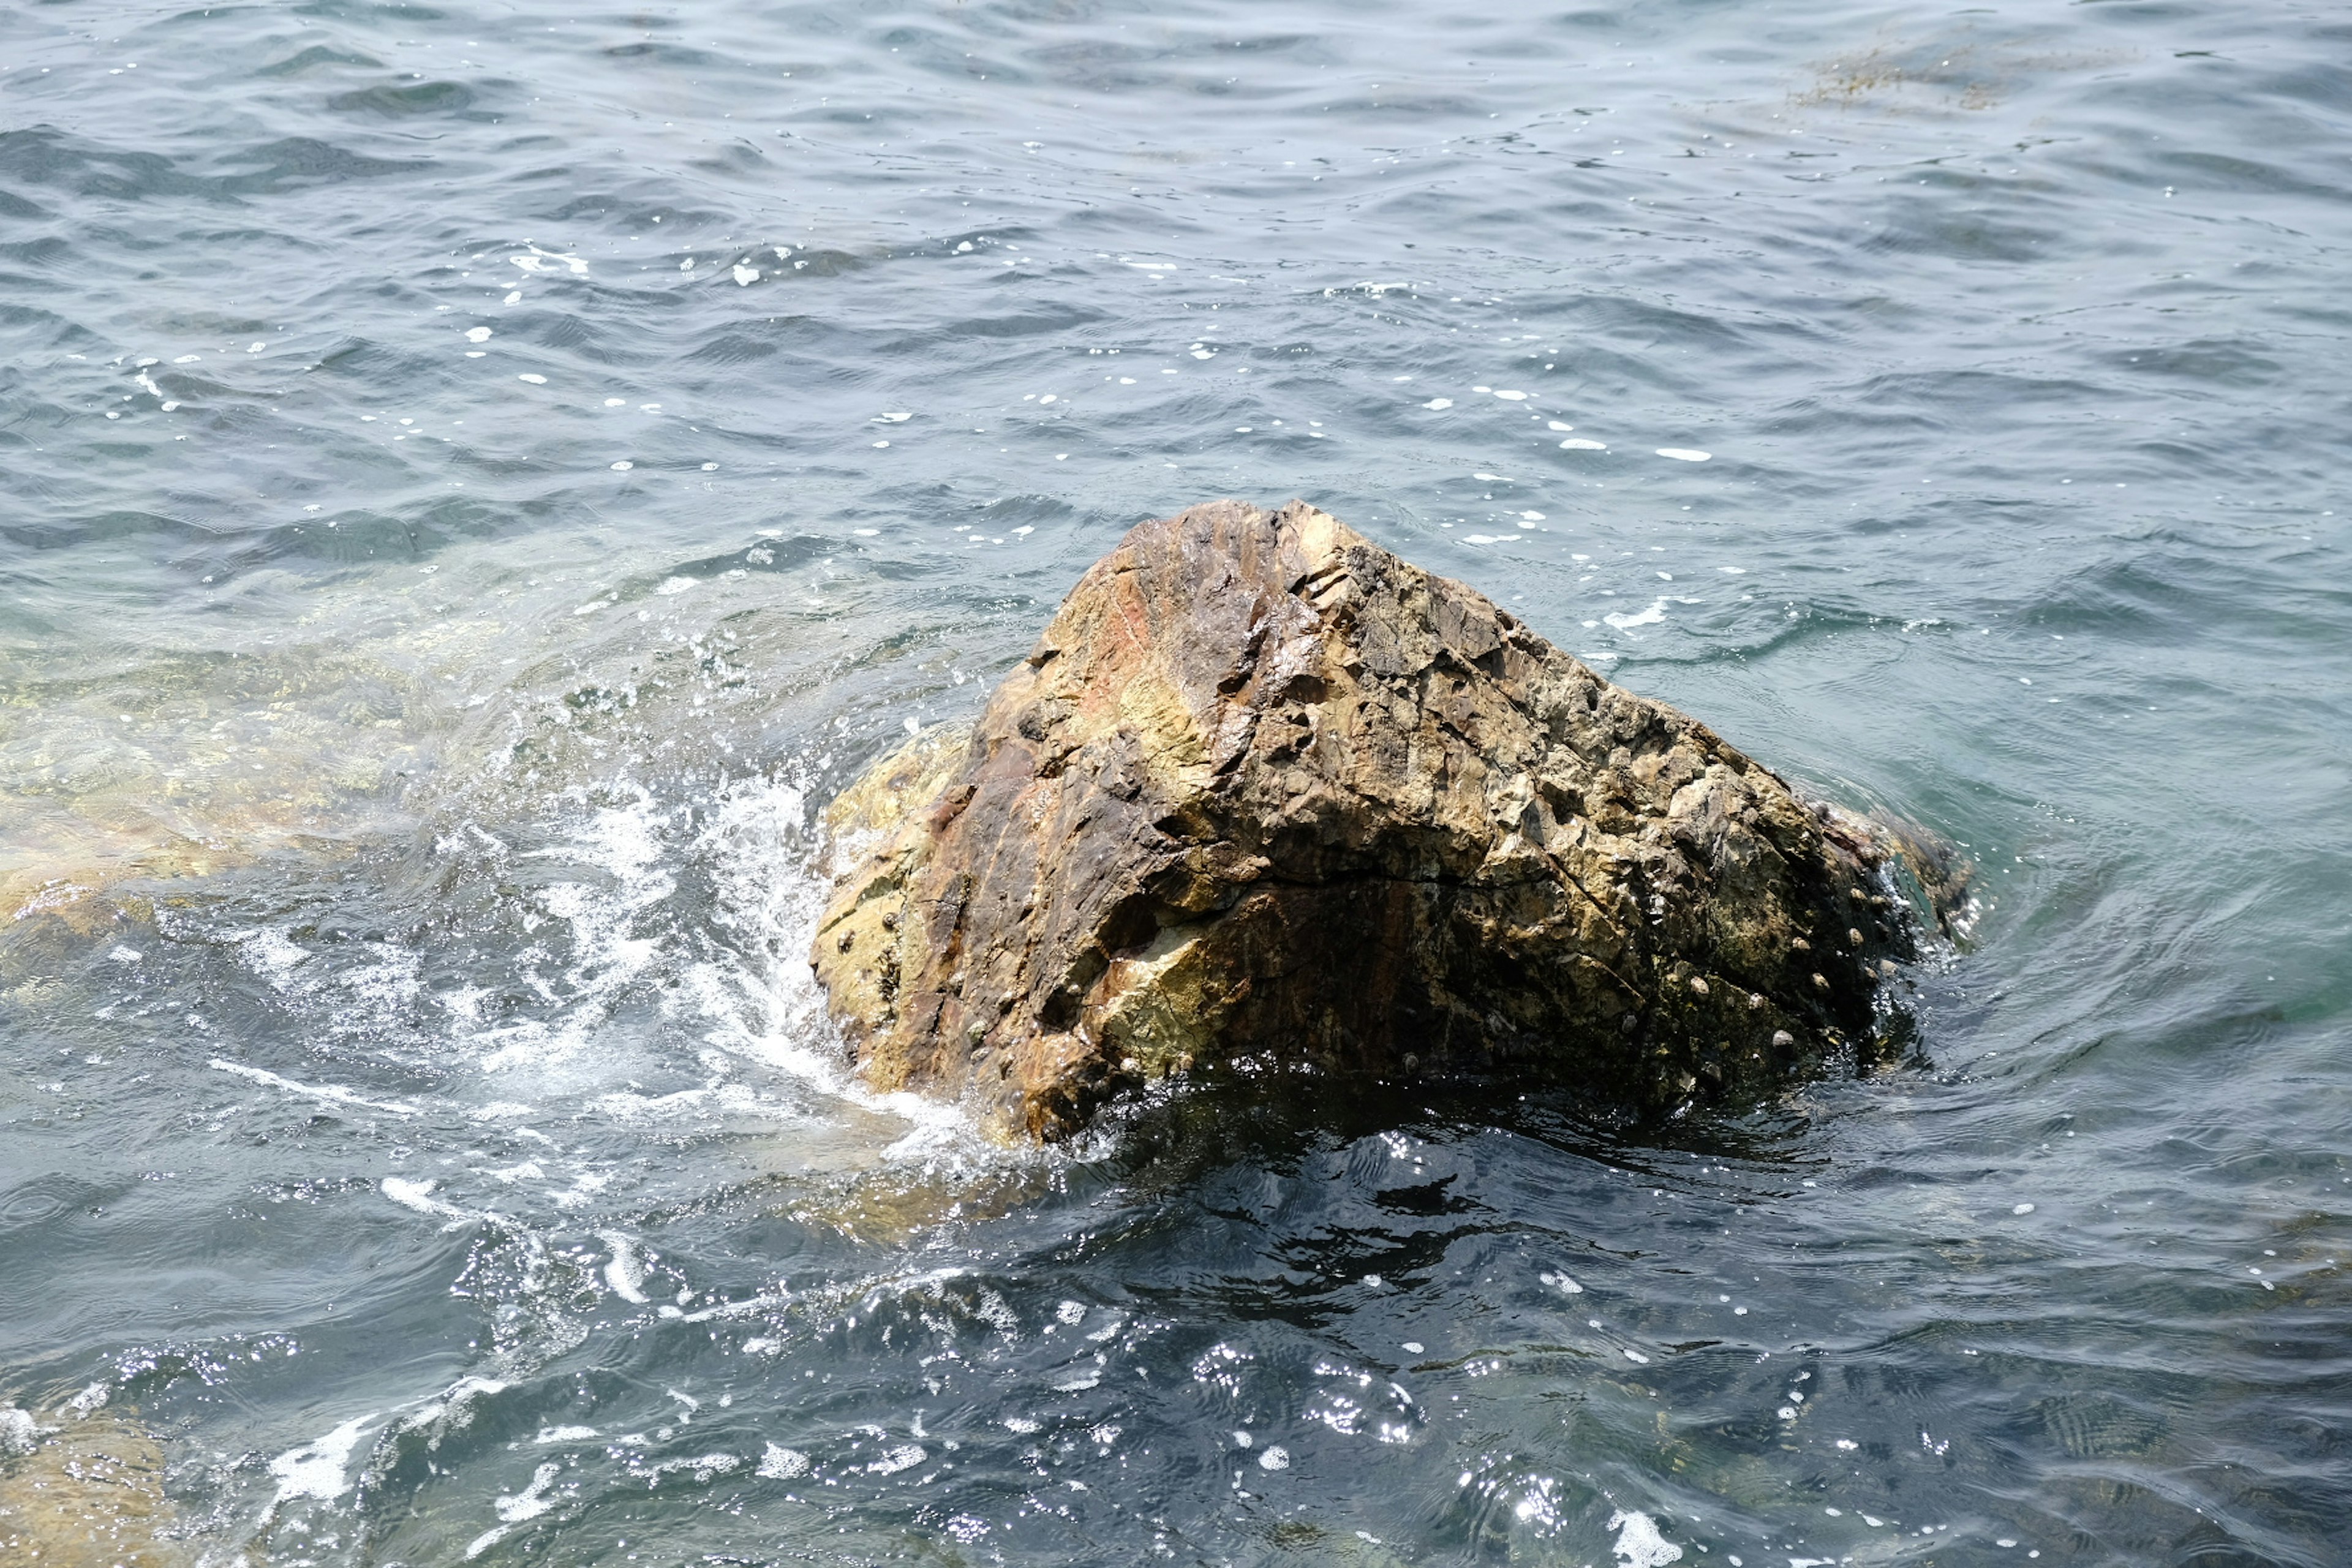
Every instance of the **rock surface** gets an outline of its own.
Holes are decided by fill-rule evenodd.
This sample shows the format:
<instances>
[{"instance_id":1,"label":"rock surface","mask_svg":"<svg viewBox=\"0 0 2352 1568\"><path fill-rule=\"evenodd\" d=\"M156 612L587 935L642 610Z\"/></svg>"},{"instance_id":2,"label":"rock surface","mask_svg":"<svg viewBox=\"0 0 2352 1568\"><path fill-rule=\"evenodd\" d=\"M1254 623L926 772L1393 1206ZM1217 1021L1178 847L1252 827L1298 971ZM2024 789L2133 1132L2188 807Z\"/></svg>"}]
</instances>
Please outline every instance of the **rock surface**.
<instances>
[{"instance_id":1,"label":"rock surface","mask_svg":"<svg viewBox=\"0 0 2352 1568\"><path fill-rule=\"evenodd\" d=\"M1896 847L1874 823L1810 802L1689 717L1612 685L1466 586L1418 569L1304 502L1276 511L1224 500L1139 525L1085 575L970 731L927 735L868 772L830 813L840 875L812 960L866 1081L966 1098L1002 1136L1066 1136L1115 1090L1185 1069L1253 1061L1401 1076L1508 1073L1654 1108L1763 1091L1836 1051L1871 1052L1885 1029L1880 984L1913 947L1912 910L1883 870Z\"/></svg>"}]
</instances>

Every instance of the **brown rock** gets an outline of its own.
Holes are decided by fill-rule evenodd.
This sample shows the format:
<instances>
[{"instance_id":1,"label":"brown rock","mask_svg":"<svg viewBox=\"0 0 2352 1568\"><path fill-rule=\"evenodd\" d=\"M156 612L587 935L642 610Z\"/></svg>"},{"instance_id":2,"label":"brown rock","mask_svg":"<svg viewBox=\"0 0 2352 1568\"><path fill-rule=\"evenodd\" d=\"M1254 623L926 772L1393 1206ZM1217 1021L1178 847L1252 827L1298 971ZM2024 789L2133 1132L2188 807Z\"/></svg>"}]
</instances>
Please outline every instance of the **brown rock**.
<instances>
[{"instance_id":1,"label":"brown rock","mask_svg":"<svg viewBox=\"0 0 2352 1568\"><path fill-rule=\"evenodd\" d=\"M1181 1070L1255 1061L1337 1071L1522 1075L1652 1107L1762 1090L1842 1045L1867 1050L1877 1031L1876 963L1912 952L1908 901L1874 904L1867 891L1895 847L1874 824L1807 800L1693 720L1612 685L1466 586L1419 570L1304 502L1273 512L1225 500L1139 525L1087 573L969 731L925 736L852 785L830 814L843 874L814 944L813 961L862 1074L876 1088L965 1096L1003 1134L1050 1138L1072 1132L1115 1089Z\"/></svg>"}]
</instances>

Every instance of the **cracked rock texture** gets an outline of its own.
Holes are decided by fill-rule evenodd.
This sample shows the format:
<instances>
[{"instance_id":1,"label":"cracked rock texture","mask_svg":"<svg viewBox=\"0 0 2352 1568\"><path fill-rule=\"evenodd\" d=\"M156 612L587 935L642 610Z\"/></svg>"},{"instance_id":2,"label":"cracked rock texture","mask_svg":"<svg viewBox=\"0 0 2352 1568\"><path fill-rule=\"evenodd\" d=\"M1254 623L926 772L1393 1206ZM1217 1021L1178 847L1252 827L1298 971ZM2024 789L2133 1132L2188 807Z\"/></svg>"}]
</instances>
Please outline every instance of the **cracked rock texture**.
<instances>
[{"instance_id":1,"label":"cracked rock texture","mask_svg":"<svg viewBox=\"0 0 2352 1568\"><path fill-rule=\"evenodd\" d=\"M1765 1090L1835 1053L1884 1048L1883 979L1913 951L1914 914L1885 870L1896 845L1877 825L1811 801L1689 717L1612 685L1468 587L1418 569L1303 501L1273 512L1225 500L1139 525L1086 574L970 730L924 735L846 790L830 813L839 877L812 961L866 1081L966 1099L1003 1137L1066 1136L1116 1090L1182 1070L1255 1062L1397 1076L1513 1075L1654 1110Z\"/></svg>"}]
</instances>

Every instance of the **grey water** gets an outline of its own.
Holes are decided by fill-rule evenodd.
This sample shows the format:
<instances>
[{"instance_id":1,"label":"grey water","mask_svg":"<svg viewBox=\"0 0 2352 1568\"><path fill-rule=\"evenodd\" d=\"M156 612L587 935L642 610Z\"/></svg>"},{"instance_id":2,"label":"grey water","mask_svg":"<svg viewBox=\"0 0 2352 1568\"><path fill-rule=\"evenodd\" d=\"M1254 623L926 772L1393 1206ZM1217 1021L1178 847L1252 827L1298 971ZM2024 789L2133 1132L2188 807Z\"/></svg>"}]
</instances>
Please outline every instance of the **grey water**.
<instances>
[{"instance_id":1,"label":"grey water","mask_svg":"<svg viewBox=\"0 0 2352 1568\"><path fill-rule=\"evenodd\" d=\"M2352 1554L2352 16L2335 5L2199 1L1567 6L1083 0L278 2L0 5L0 1544L81 1563L39 1520L77 1431L143 1432L161 1468L105 1562L348 1565L722 1563L2338 1564ZM992 1150L950 1109L867 1095L847 1074L804 967L824 799L909 729L973 712L1082 570L1134 521L1224 495L1313 500L1832 800L1911 817L1966 846L1979 872L1972 937L1904 976L1918 1058L1745 1111L1615 1126L1564 1091L1144 1107L1048 1155Z\"/></svg>"}]
</instances>

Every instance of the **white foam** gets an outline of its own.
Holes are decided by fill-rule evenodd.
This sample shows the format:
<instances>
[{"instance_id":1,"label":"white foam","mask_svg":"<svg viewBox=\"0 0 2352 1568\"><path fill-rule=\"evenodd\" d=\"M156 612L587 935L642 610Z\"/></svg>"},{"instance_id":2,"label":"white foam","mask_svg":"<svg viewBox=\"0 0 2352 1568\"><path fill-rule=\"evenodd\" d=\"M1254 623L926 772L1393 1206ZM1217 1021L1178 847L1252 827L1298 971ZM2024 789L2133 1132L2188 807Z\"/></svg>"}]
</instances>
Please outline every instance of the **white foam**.
<instances>
[{"instance_id":1,"label":"white foam","mask_svg":"<svg viewBox=\"0 0 2352 1568\"><path fill-rule=\"evenodd\" d=\"M571 276L583 278L589 275L589 266L584 258L568 254L547 251L534 245L529 245L525 254L509 257L509 261L525 272L534 274L551 274L560 269L568 269Z\"/></svg>"},{"instance_id":2,"label":"white foam","mask_svg":"<svg viewBox=\"0 0 2352 1568\"><path fill-rule=\"evenodd\" d=\"M535 373L520 373L517 379L525 383L536 385L543 385L547 384L547 376Z\"/></svg>"},{"instance_id":3,"label":"white foam","mask_svg":"<svg viewBox=\"0 0 2352 1568\"><path fill-rule=\"evenodd\" d=\"M1711 453L1693 448L1665 447L1656 449L1656 455L1672 459L1689 462L1703 462L1710 460Z\"/></svg>"},{"instance_id":4,"label":"white foam","mask_svg":"<svg viewBox=\"0 0 2352 1568\"><path fill-rule=\"evenodd\" d=\"M1668 599L1661 597L1655 600L1644 610L1632 614L1622 612L1613 613L1602 617L1605 623L1620 630L1663 622Z\"/></svg>"},{"instance_id":5,"label":"white foam","mask_svg":"<svg viewBox=\"0 0 2352 1568\"><path fill-rule=\"evenodd\" d=\"M37 1441L39 1429L32 1415L24 1410L12 1406L0 1406L0 1455L21 1455L31 1452Z\"/></svg>"},{"instance_id":6,"label":"white foam","mask_svg":"<svg viewBox=\"0 0 2352 1568\"><path fill-rule=\"evenodd\" d=\"M1626 1510L1612 1514L1605 1527L1618 1533L1612 1551L1627 1568L1657 1568L1683 1558L1682 1548L1664 1540L1653 1518L1638 1511Z\"/></svg>"},{"instance_id":7,"label":"white foam","mask_svg":"<svg viewBox=\"0 0 2352 1568\"><path fill-rule=\"evenodd\" d=\"M468 341L478 344L488 341L493 334L493 329L486 326L477 326L467 330L464 335Z\"/></svg>"},{"instance_id":8,"label":"white foam","mask_svg":"<svg viewBox=\"0 0 2352 1568\"><path fill-rule=\"evenodd\" d=\"M738 263L732 269L732 276L739 286L748 286L757 281L761 275L758 268Z\"/></svg>"},{"instance_id":9,"label":"white foam","mask_svg":"<svg viewBox=\"0 0 2352 1568\"><path fill-rule=\"evenodd\" d=\"M755 1473L761 1478L779 1479L791 1479L807 1474L811 1467L810 1458L805 1453L771 1442L767 1444Z\"/></svg>"},{"instance_id":10,"label":"white foam","mask_svg":"<svg viewBox=\"0 0 2352 1568\"><path fill-rule=\"evenodd\" d=\"M216 1058L207 1063L213 1069L224 1071L293 1094L335 1103L383 1111L405 1117L418 1114L416 1108L400 1102L372 1100L341 1086L304 1084L260 1068Z\"/></svg>"},{"instance_id":11,"label":"white foam","mask_svg":"<svg viewBox=\"0 0 2352 1568\"><path fill-rule=\"evenodd\" d=\"M1497 398L1511 401L1525 401L1528 395L1526 392L1515 390L1496 390L1492 395Z\"/></svg>"},{"instance_id":12,"label":"white foam","mask_svg":"<svg viewBox=\"0 0 2352 1568\"><path fill-rule=\"evenodd\" d=\"M494 1500L494 1507L501 1521L509 1524L521 1522L546 1513L555 1506L555 1500L550 1493L561 1468L553 1462L537 1466L530 1484L520 1493L500 1496Z\"/></svg>"},{"instance_id":13,"label":"white foam","mask_svg":"<svg viewBox=\"0 0 2352 1568\"><path fill-rule=\"evenodd\" d=\"M1291 1456L1286 1448L1279 1445L1269 1447L1258 1454L1257 1463L1261 1468L1267 1471L1277 1471L1288 1468L1291 1463Z\"/></svg>"},{"instance_id":14,"label":"white foam","mask_svg":"<svg viewBox=\"0 0 2352 1568\"><path fill-rule=\"evenodd\" d=\"M1539 1276L1541 1282L1567 1294L1580 1294L1583 1292L1583 1287L1564 1272L1546 1272Z\"/></svg>"},{"instance_id":15,"label":"white foam","mask_svg":"<svg viewBox=\"0 0 2352 1568\"><path fill-rule=\"evenodd\" d=\"M632 1239L617 1232L599 1232L598 1237L613 1248L614 1255L604 1267L604 1275L608 1286L624 1300L633 1304L646 1304L649 1300L644 1289L646 1276Z\"/></svg>"},{"instance_id":16,"label":"white foam","mask_svg":"<svg viewBox=\"0 0 2352 1568\"><path fill-rule=\"evenodd\" d=\"M630 460L623 459L613 462L610 467L613 471L621 472L632 471L635 464Z\"/></svg>"},{"instance_id":17,"label":"white foam","mask_svg":"<svg viewBox=\"0 0 2352 1568\"><path fill-rule=\"evenodd\" d=\"M1559 442L1559 448L1566 450L1584 450L1600 451L1608 449L1605 443L1580 437L1575 437Z\"/></svg>"},{"instance_id":18,"label":"white foam","mask_svg":"<svg viewBox=\"0 0 2352 1568\"><path fill-rule=\"evenodd\" d=\"M268 1468L279 1483L270 1510L301 1497L329 1501L349 1489L348 1468L350 1458L363 1431L382 1414L373 1411L352 1418L310 1443L287 1451L271 1460Z\"/></svg>"},{"instance_id":19,"label":"white foam","mask_svg":"<svg viewBox=\"0 0 2352 1568\"><path fill-rule=\"evenodd\" d=\"M1574 429L1574 426L1556 420L1549 420L1547 423L1548 428L1555 432L1566 433Z\"/></svg>"},{"instance_id":20,"label":"white foam","mask_svg":"<svg viewBox=\"0 0 2352 1568\"><path fill-rule=\"evenodd\" d=\"M1465 542L1471 544L1485 545L1504 542L1503 537L1482 534L1470 534L1465 536Z\"/></svg>"},{"instance_id":21,"label":"white foam","mask_svg":"<svg viewBox=\"0 0 2352 1568\"><path fill-rule=\"evenodd\" d=\"M381 1183L381 1189L390 1200L421 1213L444 1217L466 1220L474 1217L466 1211L431 1196L437 1184L430 1179L419 1181L398 1177L387 1177Z\"/></svg>"}]
</instances>

